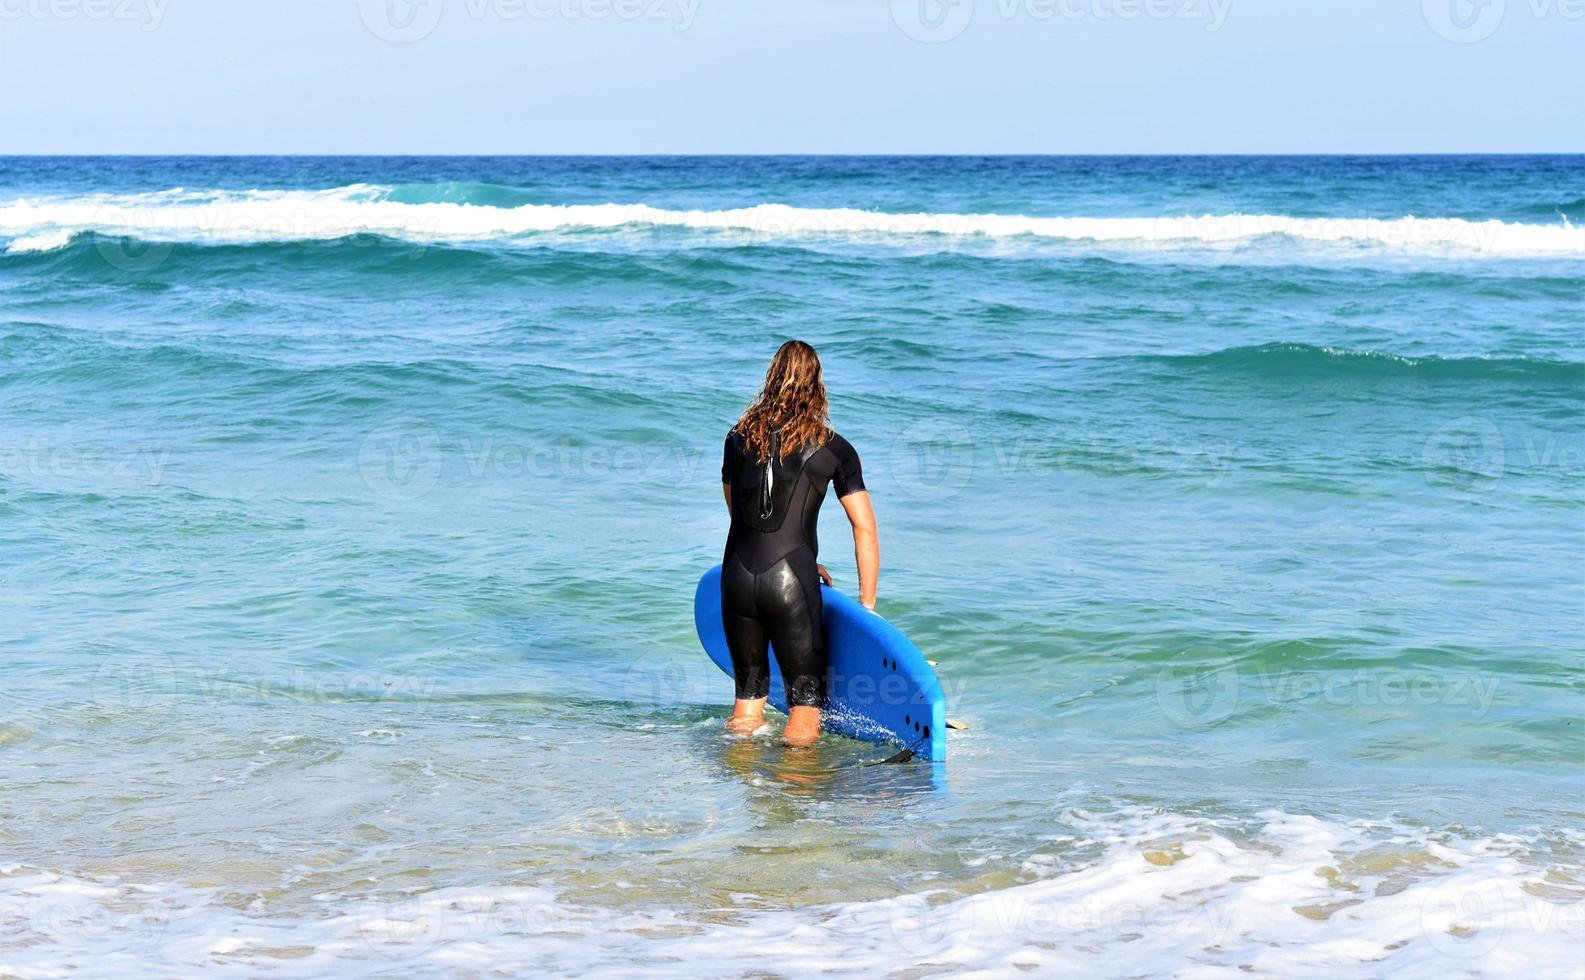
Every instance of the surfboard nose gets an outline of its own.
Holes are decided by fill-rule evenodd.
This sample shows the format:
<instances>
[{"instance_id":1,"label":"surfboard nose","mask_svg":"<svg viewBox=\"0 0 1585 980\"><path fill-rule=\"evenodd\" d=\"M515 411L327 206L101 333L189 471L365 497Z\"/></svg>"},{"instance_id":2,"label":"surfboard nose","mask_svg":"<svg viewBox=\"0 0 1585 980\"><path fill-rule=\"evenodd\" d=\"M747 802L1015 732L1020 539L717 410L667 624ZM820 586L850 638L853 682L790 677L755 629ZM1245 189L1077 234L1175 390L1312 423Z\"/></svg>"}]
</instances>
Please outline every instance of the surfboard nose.
<instances>
[{"instance_id":1,"label":"surfboard nose","mask_svg":"<svg viewBox=\"0 0 1585 980\"><path fill-rule=\"evenodd\" d=\"M834 588L822 586L823 616L829 662L827 708L823 722L828 730L867 741L897 743L914 750L919 758L934 762L946 762L946 699L935 670L918 648L895 626ZM718 564L703 574L696 590L694 608L696 631L707 654L729 677L734 674L721 614L721 568ZM788 706L772 648L770 704L784 712Z\"/></svg>"}]
</instances>

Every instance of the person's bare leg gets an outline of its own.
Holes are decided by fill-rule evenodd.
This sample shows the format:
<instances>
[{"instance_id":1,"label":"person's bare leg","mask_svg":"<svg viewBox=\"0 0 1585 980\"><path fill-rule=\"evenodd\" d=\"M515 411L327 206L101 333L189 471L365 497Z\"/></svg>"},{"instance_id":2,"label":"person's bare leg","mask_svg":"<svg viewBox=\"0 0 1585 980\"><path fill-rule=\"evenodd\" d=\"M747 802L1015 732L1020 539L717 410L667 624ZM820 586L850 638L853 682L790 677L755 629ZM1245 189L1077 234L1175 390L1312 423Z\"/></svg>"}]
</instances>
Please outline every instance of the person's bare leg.
<instances>
[{"instance_id":1,"label":"person's bare leg","mask_svg":"<svg viewBox=\"0 0 1585 980\"><path fill-rule=\"evenodd\" d=\"M764 723L765 698L757 699L739 699L735 700L732 714L726 722L726 731L733 734L749 735L758 730Z\"/></svg>"},{"instance_id":2,"label":"person's bare leg","mask_svg":"<svg viewBox=\"0 0 1585 980\"><path fill-rule=\"evenodd\" d=\"M792 747L806 747L814 743L820 734L820 710L812 706L793 706L789 713L789 719L782 736L782 744Z\"/></svg>"}]
</instances>

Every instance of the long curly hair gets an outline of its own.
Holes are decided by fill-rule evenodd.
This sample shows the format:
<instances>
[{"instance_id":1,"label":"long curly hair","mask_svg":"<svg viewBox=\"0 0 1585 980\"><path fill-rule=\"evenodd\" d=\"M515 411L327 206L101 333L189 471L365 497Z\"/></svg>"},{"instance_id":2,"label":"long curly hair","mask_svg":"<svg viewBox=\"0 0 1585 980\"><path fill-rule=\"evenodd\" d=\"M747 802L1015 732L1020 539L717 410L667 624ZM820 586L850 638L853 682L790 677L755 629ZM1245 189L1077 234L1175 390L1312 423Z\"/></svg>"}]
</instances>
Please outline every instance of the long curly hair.
<instances>
[{"instance_id":1,"label":"long curly hair","mask_svg":"<svg viewBox=\"0 0 1585 980\"><path fill-rule=\"evenodd\" d=\"M780 430L779 450L783 459L810 443L822 446L831 435L828 403L819 357L814 348L801 340L790 340L782 344L770 361L761 390L744 412L732 430L743 437L746 451L762 463L770 460L772 432Z\"/></svg>"}]
</instances>

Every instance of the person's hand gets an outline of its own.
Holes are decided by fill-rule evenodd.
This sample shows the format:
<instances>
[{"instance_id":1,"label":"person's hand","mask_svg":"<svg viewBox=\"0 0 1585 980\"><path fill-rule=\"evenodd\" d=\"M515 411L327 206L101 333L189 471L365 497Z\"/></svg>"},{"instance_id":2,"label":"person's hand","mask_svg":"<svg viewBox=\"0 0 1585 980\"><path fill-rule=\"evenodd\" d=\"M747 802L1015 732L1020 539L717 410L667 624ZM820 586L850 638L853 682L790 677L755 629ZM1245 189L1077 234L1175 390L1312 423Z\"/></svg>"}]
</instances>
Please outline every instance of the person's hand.
<instances>
[{"instance_id":1,"label":"person's hand","mask_svg":"<svg viewBox=\"0 0 1585 980\"><path fill-rule=\"evenodd\" d=\"M826 567L822 564L817 563L817 573L825 585L834 587L833 581L832 577Z\"/></svg>"}]
</instances>

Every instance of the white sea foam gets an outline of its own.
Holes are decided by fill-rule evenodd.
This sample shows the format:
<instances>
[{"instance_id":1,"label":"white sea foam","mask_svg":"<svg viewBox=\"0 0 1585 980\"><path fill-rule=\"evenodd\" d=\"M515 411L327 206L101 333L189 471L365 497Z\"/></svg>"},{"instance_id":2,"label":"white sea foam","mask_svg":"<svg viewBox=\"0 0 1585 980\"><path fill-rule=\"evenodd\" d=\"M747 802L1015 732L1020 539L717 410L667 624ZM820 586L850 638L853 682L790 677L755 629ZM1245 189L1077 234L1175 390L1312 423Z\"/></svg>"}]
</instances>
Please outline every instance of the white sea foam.
<instances>
[{"instance_id":1,"label":"white sea foam","mask_svg":"<svg viewBox=\"0 0 1585 980\"><path fill-rule=\"evenodd\" d=\"M1265 240L1285 240L1315 245L1466 257L1585 257L1585 228L1446 218L1307 218L1266 214L1220 214L1123 217L1041 217L1021 215L882 212L844 208L820 209L774 204L723 210L672 210L636 204L486 206L454 203L405 203L389 199L390 189L369 184L319 191L200 192L176 190L148 194L14 201L0 205L0 235L14 237L11 250L36 250L48 241L64 247L72 233L87 231L165 242L238 243L320 240L367 234L418 242L474 242L515 239L557 232L670 229L752 236L754 240L935 237L1035 240L1149 249L1230 248Z\"/></svg>"},{"instance_id":2,"label":"white sea foam","mask_svg":"<svg viewBox=\"0 0 1585 980\"><path fill-rule=\"evenodd\" d=\"M32 252L47 252L66 247L77 233L70 229L58 229L31 235L25 235L12 240L4 250L10 254L20 254Z\"/></svg>"},{"instance_id":3,"label":"white sea foam","mask_svg":"<svg viewBox=\"0 0 1585 980\"><path fill-rule=\"evenodd\" d=\"M1575 869L1542 868L1524 856L1536 843L1515 837L1467 838L1374 824L1345 824L1279 813L1263 814L1257 825L1138 812L1063 817L1081 836L1064 835L1027 863L1037 881L957 898L930 894L795 910L719 910L703 915L654 907L620 911L569 904L548 888L512 885L441 889L389 902L324 893L291 909L259 900L244 910L222 899L221 889L91 880L12 866L0 872L0 976L59 976L80 971L136 977L195 973L443 976L489 972L581 975L738 976L767 970L786 975L881 975L900 970L968 976L1044 975L1242 977L1585 977L1585 886Z\"/></svg>"}]
</instances>

